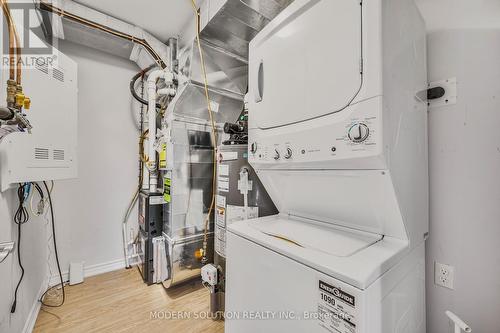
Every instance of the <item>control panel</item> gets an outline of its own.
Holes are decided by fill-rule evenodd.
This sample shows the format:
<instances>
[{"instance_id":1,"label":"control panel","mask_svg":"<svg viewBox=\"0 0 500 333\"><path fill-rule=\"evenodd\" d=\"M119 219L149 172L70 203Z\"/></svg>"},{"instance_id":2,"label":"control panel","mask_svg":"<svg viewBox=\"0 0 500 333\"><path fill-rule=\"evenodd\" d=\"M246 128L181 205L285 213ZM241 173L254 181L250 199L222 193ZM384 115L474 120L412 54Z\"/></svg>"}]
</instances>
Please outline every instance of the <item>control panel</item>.
<instances>
[{"instance_id":1,"label":"control panel","mask_svg":"<svg viewBox=\"0 0 500 333\"><path fill-rule=\"evenodd\" d=\"M250 129L249 160L255 164L277 165L304 164L324 161L328 163L336 160L357 159L367 157L375 157L381 154L383 148L382 141L381 120L379 116L380 108L375 98L371 103L367 101L357 108L346 118L335 114L314 120L291 125L269 131L257 129ZM266 135L271 131L275 131L270 135Z\"/></svg>"}]
</instances>

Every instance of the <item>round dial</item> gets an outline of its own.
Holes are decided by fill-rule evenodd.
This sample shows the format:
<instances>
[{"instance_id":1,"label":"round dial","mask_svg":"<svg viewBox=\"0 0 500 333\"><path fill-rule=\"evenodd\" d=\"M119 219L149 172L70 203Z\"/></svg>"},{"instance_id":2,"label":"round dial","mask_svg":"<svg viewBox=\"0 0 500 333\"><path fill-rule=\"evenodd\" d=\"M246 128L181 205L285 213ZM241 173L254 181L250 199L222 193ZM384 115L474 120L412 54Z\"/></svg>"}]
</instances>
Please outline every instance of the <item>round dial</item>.
<instances>
[{"instance_id":1,"label":"round dial","mask_svg":"<svg viewBox=\"0 0 500 333\"><path fill-rule=\"evenodd\" d=\"M348 136L350 140L356 143L360 143L364 141L368 138L369 134L369 129L367 125L360 123L356 123L358 124L355 124L350 128L348 132Z\"/></svg>"},{"instance_id":2,"label":"round dial","mask_svg":"<svg viewBox=\"0 0 500 333\"><path fill-rule=\"evenodd\" d=\"M256 144L255 142L251 144L250 148L250 152L253 154L255 154L257 151L257 142Z\"/></svg>"},{"instance_id":3,"label":"round dial","mask_svg":"<svg viewBox=\"0 0 500 333\"><path fill-rule=\"evenodd\" d=\"M285 159L289 159L291 158L293 153L291 148L287 148L284 156Z\"/></svg>"}]
</instances>

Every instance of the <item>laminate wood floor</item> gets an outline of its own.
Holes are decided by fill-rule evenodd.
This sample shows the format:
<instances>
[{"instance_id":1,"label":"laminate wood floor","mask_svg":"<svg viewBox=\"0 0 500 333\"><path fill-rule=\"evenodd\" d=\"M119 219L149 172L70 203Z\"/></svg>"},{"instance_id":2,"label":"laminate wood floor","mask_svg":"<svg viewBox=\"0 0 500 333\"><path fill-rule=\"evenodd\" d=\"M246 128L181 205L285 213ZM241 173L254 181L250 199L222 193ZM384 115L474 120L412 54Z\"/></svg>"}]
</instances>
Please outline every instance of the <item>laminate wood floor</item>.
<instances>
[{"instance_id":1,"label":"laminate wood floor","mask_svg":"<svg viewBox=\"0 0 500 333\"><path fill-rule=\"evenodd\" d=\"M34 328L35 333L45 333L114 332L181 333L185 332L194 333L224 333L224 323L207 318L209 306L209 293L200 283L187 284L174 289L166 291L161 284L149 286L143 283L138 270L134 269L122 270L88 278L80 285L66 287L66 302L61 308L51 308L42 306ZM174 314L178 316L173 320Z\"/></svg>"}]
</instances>

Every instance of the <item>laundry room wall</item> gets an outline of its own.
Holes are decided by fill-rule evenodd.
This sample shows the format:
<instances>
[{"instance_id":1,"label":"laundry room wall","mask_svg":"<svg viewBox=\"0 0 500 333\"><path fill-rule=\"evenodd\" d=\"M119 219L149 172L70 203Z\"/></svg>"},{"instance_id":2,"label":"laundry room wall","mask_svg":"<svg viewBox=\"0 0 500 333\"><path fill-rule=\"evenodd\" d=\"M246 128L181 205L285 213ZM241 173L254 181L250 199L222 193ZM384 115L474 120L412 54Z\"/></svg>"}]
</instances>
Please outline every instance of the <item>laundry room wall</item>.
<instances>
[{"instance_id":1,"label":"laundry room wall","mask_svg":"<svg viewBox=\"0 0 500 333\"><path fill-rule=\"evenodd\" d=\"M78 63L78 85L79 89L78 104L79 111L78 132L78 179L57 182L54 192L58 234L58 239L62 270L67 272L71 261L84 262L86 274L97 274L124 266L124 257L121 225L127 207L138 185L138 144L139 136L138 123L140 106L133 101L129 89L130 78L139 70L135 63L100 51L65 41L60 41L59 49ZM137 213L135 209L130 216L130 225L137 231Z\"/></svg>"},{"instance_id":2,"label":"laundry room wall","mask_svg":"<svg viewBox=\"0 0 500 333\"><path fill-rule=\"evenodd\" d=\"M474 27L468 17L461 27L454 13L447 23L433 21L434 12L427 16L431 28L428 37L428 51L429 81L436 81L456 77L458 82L458 95L457 104L431 109L429 113L430 177L430 235L427 245L427 333L442 333L453 332L452 327L445 315L446 310L452 310L471 326L473 332L496 333L500 332L500 253L499 249L500 229L500 132L498 128L500 121L500 27L495 27L500 16L500 5L483 0L484 10L489 9L496 13L497 22L486 29L485 24L492 16L485 11ZM435 261L455 266L454 291L434 285L434 265ZM478 18L477 9L471 7L471 16ZM455 5L469 8L458 1ZM441 18L447 18L443 9Z\"/></svg>"},{"instance_id":3,"label":"laundry room wall","mask_svg":"<svg viewBox=\"0 0 500 333\"><path fill-rule=\"evenodd\" d=\"M15 289L21 273L18 263L18 257L17 248L0 266L0 311L0 332L23 332L24 328L34 324L34 322L27 322L28 318L35 319L32 315L35 311L37 299L47 283L46 275L47 269L47 248L48 240L46 231L48 226L48 220L42 217L32 217L28 223L22 225L21 237L21 258L25 273L22 283L19 288L15 314L10 313ZM18 205L16 189L10 189L0 194L0 242L17 241L17 227L12 220Z\"/></svg>"}]
</instances>

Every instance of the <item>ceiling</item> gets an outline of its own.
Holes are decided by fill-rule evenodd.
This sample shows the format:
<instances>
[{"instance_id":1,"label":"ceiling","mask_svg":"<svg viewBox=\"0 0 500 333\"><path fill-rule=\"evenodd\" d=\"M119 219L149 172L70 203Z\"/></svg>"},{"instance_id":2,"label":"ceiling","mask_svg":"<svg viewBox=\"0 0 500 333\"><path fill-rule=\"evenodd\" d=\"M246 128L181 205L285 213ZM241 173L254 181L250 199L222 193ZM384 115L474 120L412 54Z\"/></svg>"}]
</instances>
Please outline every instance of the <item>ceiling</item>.
<instances>
[{"instance_id":1,"label":"ceiling","mask_svg":"<svg viewBox=\"0 0 500 333\"><path fill-rule=\"evenodd\" d=\"M162 41L166 41L169 37L179 35L181 31L193 16L193 12L190 0L121 0L117 1L113 0L76 0L76 2L131 24L141 27ZM196 0L198 5L204 0Z\"/></svg>"},{"instance_id":2,"label":"ceiling","mask_svg":"<svg viewBox=\"0 0 500 333\"><path fill-rule=\"evenodd\" d=\"M124 21L141 27L165 42L169 37L179 35L191 18L193 14L190 0L75 0L77 2ZM425 20L429 31L444 29L455 29L500 28L500 0L415 0L420 9ZM196 0L198 5L204 0Z\"/></svg>"}]
</instances>

